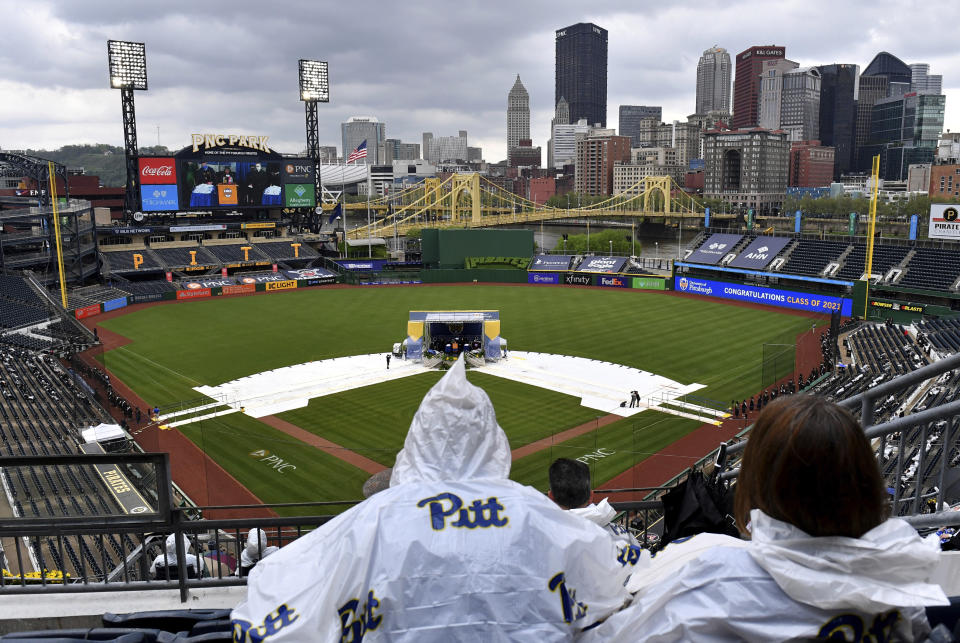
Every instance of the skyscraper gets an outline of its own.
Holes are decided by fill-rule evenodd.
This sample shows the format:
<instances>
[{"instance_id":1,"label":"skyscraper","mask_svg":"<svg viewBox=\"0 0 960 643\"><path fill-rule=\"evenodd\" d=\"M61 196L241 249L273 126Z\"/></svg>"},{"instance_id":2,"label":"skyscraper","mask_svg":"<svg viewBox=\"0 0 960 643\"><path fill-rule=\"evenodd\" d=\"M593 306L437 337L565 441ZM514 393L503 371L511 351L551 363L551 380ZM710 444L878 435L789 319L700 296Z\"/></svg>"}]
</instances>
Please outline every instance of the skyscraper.
<instances>
[{"instance_id":1,"label":"skyscraper","mask_svg":"<svg viewBox=\"0 0 960 643\"><path fill-rule=\"evenodd\" d=\"M507 147L508 157L511 149L518 146L520 140L530 139L530 118L529 95L522 83L518 74L515 83L508 94L507 107Z\"/></svg>"},{"instance_id":2,"label":"skyscraper","mask_svg":"<svg viewBox=\"0 0 960 643\"><path fill-rule=\"evenodd\" d=\"M787 132L789 141L806 141L819 139L819 111L821 88L820 72L814 67L806 67L792 70L783 75L780 123L780 128ZM833 161L831 156L831 166Z\"/></svg>"},{"instance_id":3,"label":"skyscraper","mask_svg":"<svg viewBox=\"0 0 960 643\"><path fill-rule=\"evenodd\" d=\"M377 118L369 116L355 116L349 118L347 122L341 124L342 138L342 148L345 159L365 140L367 144L367 155L362 161L368 164L380 164L379 152L381 145L385 140L385 124L379 122Z\"/></svg>"},{"instance_id":4,"label":"skyscraper","mask_svg":"<svg viewBox=\"0 0 960 643\"><path fill-rule=\"evenodd\" d=\"M555 90L555 103L562 97L566 98L570 108L569 118L571 123L585 117L591 126L599 123L602 128L606 126L608 32L592 23L578 23L556 31Z\"/></svg>"},{"instance_id":5,"label":"skyscraper","mask_svg":"<svg viewBox=\"0 0 960 643\"><path fill-rule=\"evenodd\" d=\"M723 48L715 46L703 52L697 67L696 114L705 114L712 111L730 112L730 104L731 74L732 70L729 53Z\"/></svg>"},{"instance_id":6,"label":"skyscraper","mask_svg":"<svg viewBox=\"0 0 960 643\"><path fill-rule=\"evenodd\" d=\"M734 129L738 129L756 127L759 121L759 108L760 76L764 60L783 59L785 55L785 47L775 45L751 47L736 56L736 73L734 83L733 110L731 125Z\"/></svg>"},{"instance_id":7,"label":"skyscraper","mask_svg":"<svg viewBox=\"0 0 960 643\"><path fill-rule=\"evenodd\" d=\"M819 138L824 146L831 146L835 148L835 163L834 178L839 178L841 174L850 172L853 166L855 139L856 106L859 90L859 66L851 64L832 64L818 67L821 77L821 89L819 119Z\"/></svg>"},{"instance_id":8,"label":"skyscraper","mask_svg":"<svg viewBox=\"0 0 960 643\"><path fill-rule=\"evenodd\" d=\"M915 63L909 65L911 72L911 91L936 94L940 94L942 89L942 75L933 75L929 74L929 64L923 63Z\"/></svg>"},{"instance_id":9,"label":"skyscraper","mask_svg":"<svg viewBox=\"0 0 960 643\"><path fill-rule=\"evenodd\" d=\"M872 108L870 142L861 149L865 157L879 154L881 158L881 178L888 180L906 180L910 164L931 164L936 155L939 139L943 128L945 99L943 95L909 92L902 96L895 96L877 101Z\"/></svg>"},{"instance_id":10,"label":"skyscraper","mask_svg":"<svg viewBox=\"0 0 960 643\"><path fill-rule=\"evenodd\" d=\"M863 72L862 76L879 76L887 79L887 97L900 96L910 91L912 79L912 70L899 58L885 51L877 54Z\"/></svg>"},{"instance_id":11,"label":"skyscraper","mask_svg":"<svg viewBox=\"0 0 960 643\"><path fill-rule=\"evenodd\" d=\"M662 106L619 105L619 135L630 137L632 141L631 145L637 147L636 143L640 138L639 133L642 119L653 119L659 124L662 120Z\"/></svg>"},{"instance_id":12,"label":"skyscraper","mask_svg":"<svg viewBox=\"0 0 960 643\"><path fill-rule=\"evenodd\" d=\"M784 59L772 59L764 61L761 67L761 79L759 96L758 119L758 126L767 129L776 130L781 128L781 112L784 77L786 73L799 67L798 63Z\"/></svg>"},{"instance_id":13,"label":"skyscraper","mask_svg":"<svg viewBox=\"0 0 960 643\"><path fill-rule=\"evenodd\" d=\"M855 139L853 165L853 171L864 172L871 170L872 158L869 153L864 153L863 150L869 141L872 121L872 108L877 102L886 98L888 94L888 77L880 75L868 75L864 72L860 77L858 97L856 108Z\"/></svg>"}]
</instances>

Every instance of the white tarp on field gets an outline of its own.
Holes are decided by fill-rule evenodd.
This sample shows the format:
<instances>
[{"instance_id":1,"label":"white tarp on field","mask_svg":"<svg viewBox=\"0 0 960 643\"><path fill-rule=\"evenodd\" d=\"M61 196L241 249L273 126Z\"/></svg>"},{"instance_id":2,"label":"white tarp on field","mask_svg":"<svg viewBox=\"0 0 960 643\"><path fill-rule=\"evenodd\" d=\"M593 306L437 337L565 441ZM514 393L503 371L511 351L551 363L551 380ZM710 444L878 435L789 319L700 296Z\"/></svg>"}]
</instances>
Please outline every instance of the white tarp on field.
<instances>
[{"instance_id":1,"label":"white tarp on field","mask_svg":"<svg viewBox=\"0 0 960 643\"><path fill-rule=\"evenodd\" d=\"M622 365L585 358L543 353L511 351L509 357L482 367L482 373L578 397L582 405L606 413L613 413L626 417L647 409L653 409L699 421L716 423L724 414L713 409L687 403L677 398L702 388L701 383L682 384L656 374ZM242 411L253 417L263 417L306 406L310 399L428 372L419 362L409 362L394 358L387 369L385 352L310 362L266 371L214 386L198 386L195 390L216 400L219 406L230 407L225 413ZM172 427L189 423L203 416L189 417L191 412L179 412L179 417L188 416L169 423ZM637 408L621 407L621 402L629 403L633 389L639 393L640 402ZM173 418L172 414L160 419Z\"/></svg>"}]
</instances>

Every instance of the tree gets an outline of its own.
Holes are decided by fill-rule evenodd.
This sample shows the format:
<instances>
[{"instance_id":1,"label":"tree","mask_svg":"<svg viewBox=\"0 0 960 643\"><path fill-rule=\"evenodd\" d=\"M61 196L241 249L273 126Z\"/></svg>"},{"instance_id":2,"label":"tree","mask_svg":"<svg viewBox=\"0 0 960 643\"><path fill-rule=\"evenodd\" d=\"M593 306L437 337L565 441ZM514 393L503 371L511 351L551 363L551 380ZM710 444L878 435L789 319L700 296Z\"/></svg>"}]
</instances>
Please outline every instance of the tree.
<instances>
[{"instance_id":1,"label":"tree","mask_svg":"<svg viewBox=\"0 0 960 643\"><path fill-rule=\"evenodd\" d=\"M569 235L565 245L566 252L570 254L583 254L590 252L600 255L608 254L612 245L613 254L623 256L632 255L634 247L639 255L640 248L639 241L635 246L630 239L630 229L616 228L618 229L605 229L589 234L589 251L587 245L588 239L586 234ZM563 252L564 244L562 240L554 247L554 252Z\"/></svg>"}]
</instances>

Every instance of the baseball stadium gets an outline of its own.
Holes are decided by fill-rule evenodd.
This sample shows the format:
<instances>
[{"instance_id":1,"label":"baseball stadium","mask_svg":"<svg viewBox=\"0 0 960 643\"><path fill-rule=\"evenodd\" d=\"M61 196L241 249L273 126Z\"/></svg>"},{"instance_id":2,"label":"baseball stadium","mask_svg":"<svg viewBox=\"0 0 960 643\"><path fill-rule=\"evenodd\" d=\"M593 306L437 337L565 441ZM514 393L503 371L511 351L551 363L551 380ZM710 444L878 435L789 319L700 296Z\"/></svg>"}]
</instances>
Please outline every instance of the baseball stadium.
<instances>
[{"instance_id":1,"label":"baseball stadium","mask_svg":"<svg viewBox=\"0 0 960 643\"><path fill-rule=\"evenodd\" d=\"M196 133L178 153L149 157L127 147L127 186L117 203L76 197L67 167L20 152L0 152L0 173L24 186L0 197L0 602L18 613L0 631L71 629L71 637L116 627L154 632L149 640L225 640L287 624L280 609L260 623L230 620L230 610L245 599L249 568L356 514L397 493L429 402L461 372L488 397L507 443L509 479L538 502L555 493L549 473L558 460L586 465L592 497L609 499L613 532L629 536L621 567L699 532L738 534L732 501L764 407L821 397L862 427L883 488L882 509L912 532L944 543L932 580L951 603L927 614L931 624L957 622L960 569L955 531L960 525L960 274L954 204L933 204L927 220L877 222L875 193L871 211L848 219L733 208L715 213L668 176L644 178L620 194L571 211L527 200L476 172L453 171L401 181L374 168L320 163L315 130L308 130L306 155L271 150L267 137ZM492 494L462 512L451 528L504 527ZM440 495L424 499L438 533L459 503L444 511ZM443 431L471 433L455 400ZM573 596L563 601L564 619L582 611ZM133 92L123 88L124 117L132 117Z\"/></svg>"}]
</instances>

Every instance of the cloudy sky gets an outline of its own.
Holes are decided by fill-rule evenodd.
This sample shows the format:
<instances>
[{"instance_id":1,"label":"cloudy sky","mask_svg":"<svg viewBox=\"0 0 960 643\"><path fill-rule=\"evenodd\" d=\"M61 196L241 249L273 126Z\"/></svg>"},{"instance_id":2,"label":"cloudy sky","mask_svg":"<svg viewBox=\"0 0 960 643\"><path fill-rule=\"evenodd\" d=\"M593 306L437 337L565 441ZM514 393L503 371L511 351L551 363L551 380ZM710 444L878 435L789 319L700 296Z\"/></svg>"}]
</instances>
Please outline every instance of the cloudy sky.
<instances>
[{"instance_id":1,"label":"cloudy sky","mask_svg":"<svg viewBox=\"0 0 960 643\"><path fill-rule=\"evenodd\" d=\"M423 130L446 136L466 128L472 145L481 145L489 162L505 158L506 97L518 72L530 94L532 138L545 152L553 106L555 29L579 22L593 22L609 30L608 126L616 127L618 104L662 105L664 120L683 119L694 110L696 63L703 50L716 44L735 54L752 45L785 45L788 57L803 65L837 63L867 64L878 51L887 50L907 62L929 62L932 73L943 74L947 129L960 129L960 48L955 44L960 5L956 0L806 0L699 2L614 2L429 0L402 2L356 0L184 2L176 0L115 1L111 0L0 0L0 69L0 149L53 148L72 143L123 143L119 92L108 88L106 41L112 39L146 42L150 90L136 95L139 144L182 148L194 132L268 135L275 150L297 152L304 148L304 112L298 98L297 60L303 57L330 61L331 103L320 106L320 142L340 146L340 123L353 115L374 115L386 124L387 136L420 143Z\"/></svg>"}]
</instances>

